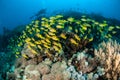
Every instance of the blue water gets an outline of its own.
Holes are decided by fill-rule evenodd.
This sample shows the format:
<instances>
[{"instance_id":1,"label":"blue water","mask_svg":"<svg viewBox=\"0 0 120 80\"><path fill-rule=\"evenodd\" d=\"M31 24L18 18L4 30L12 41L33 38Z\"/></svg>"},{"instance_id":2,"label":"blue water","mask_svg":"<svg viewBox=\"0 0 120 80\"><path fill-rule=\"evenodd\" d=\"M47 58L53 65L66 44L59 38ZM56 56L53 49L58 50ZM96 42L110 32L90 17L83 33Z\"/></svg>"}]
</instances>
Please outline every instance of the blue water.
<instances>
[{"instance_id":1,"label":"blue water","mask_svg":"<svg viewBox=\"0 0 120 80\"><path fill-rule=\"evenodd\" d=\"M63 10L70 9L72 8L74 10L75 10L86 13L94 13L102 15L109 18L114 18L120 20L120 7L119 3L120 5L120 0L0 0L0 33L4 32L2 31L3 27L5 27L9 29L12 29L19 25L23 25L29 23L32 19L29 18L34 15L41 9L47 9L48 13L58 10L57 11Z\"/></svg>"}]
</instances>

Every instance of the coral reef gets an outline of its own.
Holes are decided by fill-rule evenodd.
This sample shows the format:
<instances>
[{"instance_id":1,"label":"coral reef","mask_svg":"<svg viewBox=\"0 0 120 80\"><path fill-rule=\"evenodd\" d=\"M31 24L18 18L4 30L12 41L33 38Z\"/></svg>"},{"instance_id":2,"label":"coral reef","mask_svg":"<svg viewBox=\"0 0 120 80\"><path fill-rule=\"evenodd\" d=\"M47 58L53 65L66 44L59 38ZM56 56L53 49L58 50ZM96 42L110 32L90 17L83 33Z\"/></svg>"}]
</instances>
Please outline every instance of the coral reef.
<instances>
[{"instance_id":1,"label":"coral reef","mask_svg":"<svg viewBox=\"0 0 120 80\"><path fill-rule=\"evenodd\" d=\"M66 65L68 64L64 61L60 61L53 63L52 64L51 60L47 59L38 64L27 64L27 65L23 67L24 63L22 64L20 65L22 66L16 67L15 71L13 75L16 75L16 80L28 80L26 79L34 80L32 79L39 80L49 80L47 79L52 80L84 80L88 79L86 80L92 79L97 80L97 79L99 75L97 74L91 73L87 74L83 74L82 71L76 71L75 67L71 65ZM24 58L23 62L27 63L27 62ZM95 76L96 74L97 76L97 77Z\"/></svg>"},{"instance_id":2,"label":"coral reef","mask_svg":"<svg viewBox=\"0 0 120 80\"><path fill-rule=\"evenodd\" d=\"M28 79L33 80L33 79L38 80L74 80L103 80L108 79L113 80L117 80L120 78L119 73L120 73L119 70L120 64L119 66L120 60L119 61L120 57L119 52L120 45L117 43L113 41L109 41L111 42L101 42L103 43L99 44L98 51L96 48L94 54L96 55L93 57L89 54L87 54L88 50L88 49L83 50L82 52L78 52L75 54L69 59L67 61L63 59L64 60L54 62L48 58L46 58L42 60L38 61L35 56L30 59L27 59L24 57L19 58L16 62L15 68L12 73L10 71L8 74L8 78L17 78L14 80L24 80ZM24 51L29 54L32 54L30 49L29 51L28 48L24 47L23 51ZM37 58L40 57L41 59L41 55L38 55Z\"/></svg>"},{"instance_id":3,"label":"coral reef","mask_svg":"<svg viewBox=\"0 0 120 80\"><path fill-rule=\"evenodd\" d=\"M80 16L80 18L78 18L60 15L56 15L48 18L44 17L40 18L42 19L32 21L30 24L26 25L25 29L22 32L20 36L16 36L14 40L16 40L16 43L11 43L9 46L12 50L17 59L15 66L9 70L8 73L7 78L16 78L16 80L34 80L32 79L39 80L91 80L98 80L105 79L116 80L120 78L120 69L119 71L120 65L120 59L119 61L120 55L120 45L116 42L107 42L109 39L114 38L113 36L119 33L120 29L120 26L118 25L109 24L109 22L105 20L99 21L95 20L84 15ZM99 45L99 47L95 47L101 42L103 43ZM10 40L13 42L13 39ZM102 41L106 41L106 42L102 42ZM13 69L15 67L14 71Z\"/></svg>"}]
</instances>

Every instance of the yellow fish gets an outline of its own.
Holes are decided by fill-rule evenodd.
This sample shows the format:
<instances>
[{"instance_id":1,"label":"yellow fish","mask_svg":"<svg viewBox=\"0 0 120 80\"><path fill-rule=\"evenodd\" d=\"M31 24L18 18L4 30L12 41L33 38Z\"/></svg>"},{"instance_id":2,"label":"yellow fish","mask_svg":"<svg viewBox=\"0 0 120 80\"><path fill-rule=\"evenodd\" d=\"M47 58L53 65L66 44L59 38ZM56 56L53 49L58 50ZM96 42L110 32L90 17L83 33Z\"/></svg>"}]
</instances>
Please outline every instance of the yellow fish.
<instances>
[{"instance_id":1,"label":"yellow fish","mask_svg":"<svg viewBox=\"0 0 120 80\"><path fill-rule=\"evenodd\" d=\"M42 30L45 30L45 28L43 27L39 28Z\"/></svg>"},{"instance_id":2,"label":"yellow fish","mask_svg":"<svg viewBox=\"0 0 120 80\"><path fill-rule=\"evenodd\" d=\"M75 29L75 32L78 33L78 29Z\"/></svg>"},{"instance_id":3,"label":"yellow fish","mask_svg":"<svg viewBox=\"0 0 120 80\"><path fill-rule=\"evenodd\" d=\"M111 26L107 29L110 31L111 31L116 27L112 26Z\"/></svg>"},{"instance_id":4,"label":"yellow fish","mask_svg":"<svg viewBox=\"0 0 120 80\"><path fill-rule=\"evenodd\" d=\"M70 16L67 20L71 22L75 21L73 20L75 19L71 17Z\"/></svg>"},{"instance_id":5,"label":"yellow fish","mask_svg":"<svg viewBox=\"0 0 120 80\"><path fill-rule=\"evenodd\" d=\"M54 17L58 18L56 19L61 18L63 17L63 15L58 15Z\"/></svg>"},{"instance_id":6,"label":"yellow fish","mask_svg":"<svg viewBox=\"0 0 120 80\"><path fill-rule=\"evenodd\" d=\"M91 25L87 23L82 24L87 27L91 27Z\"/></svg>"},{"instance_id":7,"label":"yellow fish","mask_svg":"<svg viewBox=\"0 0 120 80\"><path fill-rule=\"evenodd\" d=\"M27 26L26 25L26 29L29 29L31 27Z\"/></svg>"},{"instance_id":8,"label":"yellow fish","mask_svg":"<svg viewBox=\"0 0 120 80\"><path fill-rule=\"evenodd\" d=\"M54 41L53 44L54 45L58 46L59 44L58 43Z\"/></svg>"},{"instance_id":9,"label":"yellow fish","mask_svg":"<svg viewBox=\"0 0 120 80\"><path fill-rule=\"evenodd\" d=\"M60 49L56 46L54 46L52 47L56 50L54 51L58 51L58 53Z\"/></svg>"},{"instance_id":10,"label":"yellow fish","mask_svg":"<svg viewBox=\"0 0 120 80\"><path fill-rule=\"evenodd\" d=\"M87 21L87 19L83 18L82 17L81 21Z\"/></svg>"},{"instance_id":11,"label":"yellow fish","mask_svg":"<svg viewBox=\"0 0 120 80\"><path fill-rule=\"evenodd\" d=\"M48 29L44 29L45 32L48 32Z\"/></svg>"},{"instance_id":12,"label":"yellow fish","mask_svg":"<svg viewBox=\"0 0 120 80\"><path fill-rule=\"evenodd\" d=\"M22 46L23 44L21 41L18 45L18 47Z\"/></svg>"},{"instance_id":13,"label":"yellow fish","mask_svg":"<svg viewBox=\"0 0 120 80\"><path fill-rule=\"evenodd\" d=\"M31 52L35 54L37 54L37 52L35 50L31 49Z\"/></svg>"},{"instance_id":14,"label":"yellow fish","mask_svg":"<svg viewBox=\"0 0 120 80\"><path fill-rule=\"evenodd\" d=\"M47 33L51 36L54 36L55 34L56 33L49 32Z\"/></svg>"},{"instance_id":15,"label":"yellow fish","mask_svg":"<svg viewBox=\"0 0 120 80\"><path fill-rule=\"evenodd\" d=\"M58 20L58 24L61 25L62 25L66 22L68 21L65 20Z\"/></svg>"},{"instance_id":16,"label":"yellow fish","mask_svg":"<svg viewBox=\"0 0 120 80\"><path fill-rule=\"evenodd\" d=\"M76 40L77 39L79 41L80 41L80 37L79 36L75 34L74 36Z\"/></svg>"},{"instance_id":17,"label":"yellow fish","mask_svg":"<svg viewBox=\"0 0 120 80\"><path fill-rule=\"evenodd\" d=\"M28 31L29 33L33 31L31 30L30 28Z\"/></svg>"},{"instance_id":18,"label":"yellow fish","mask_svg":"<svg viewBox=\"0 0 120 80\"><path fill-rule=\"evenodd\" d=\"M64 26L58 25L57 24L56 28L60 29L64 28Z\"/></svg>"},{"instance_id":19,"label":"yellow fish","mask_svg":"<svg viewBox=\"0 0 120 80\"><path fill-rule=\"evenodd\" d=\"M17 55L21 53L20 52L16 52Z\"/></svg>"},{"instance_id":20,"label":"yellow fish","mask_svg":"<svg viewBox=\"0 0 120 80\"><path fill-rule=\"evenodd\" d=\"M55 17L50 17L51 20L55 20Z\"/></svg>"},{"instance_id":21,"label":"yellow fish","mask_svg":"<svg viewBox=\"0 0 120 80\"><path fill-rule=\"evenodd\" d=\"M94 23L95 23L95 20L90 20Z\"/></svg>"},{"instance_id":22,"label":"yellow fish","mask_svg":"<svg viewBox=\"0 0 120 80\"><path fill-rule=\"evenodd\" d=\"M43 44L44 47L48 49L51 47L46 44Z\"/></svg>"},{"instance_id":23,"label":"yellow fish","mask_svg":"<svg viewBox=\"0 0 120 80\"><path fill-rule=\"evenodd\" d=\"M32 32L28 32L31 34L32 34Z\"/></svg>"},{"instance_id":24,"label":"yellow fish","mask_svg":"<svg viewBox=\"0 0 120 80\"><path fill-rule=\"evenodd\" d=\"M40 45L36 46L41 50L42 50L42 47Z\"/></svg>"},{"instance_id":25,"label":"yellow fish","mask_svg":"<svg viewBox=\"0 0 120 80\"><path fill-rule=\"evenodd\" d=\"M116 31L112 31L113 34L118 33Z\"/></svg>"},{"instance_id":26,"label":"yellow fish","mask_svg":"<svg viewBox=\"0 0 120 80\"><path fill-rule=\"evenodd\" d=\"M46 28L49 28L51 26L47 24L44 24L45 29Z\"/></svg>"},{"instance_id":27,"label":"yellow fish","mask_svg":"<svg viewBox=\"0 0 120 80\"><path fill-rule=\"evenodd\" d=\"M32 30L35 31L35 29L36 28L32 27Z\"/></svg>"},{"instance_id":28,"label":"yellow fish","mask_svg":"<svg viewBox=\"0 0 120 80\"><path fill-rule=\"evenodd\" d=\"M48 29L52 32L58 32L53 28Z\"/></svg>"},{"instance_id":29,"label":"yellow fish","mask_svg":"<svg viewBox=\"0 0 120 80\"><path fill-rule=\"evenodd\" d=\"M109 33L108 36L110 39L112 37Z\"/></svg>"},{"instance_id":30,"label":"yellow fish","mask_svg":"<svg viewBox=\"0 0 120 80\"><path fill-rule=\"evenodd\" d=\"M28 44L27 48L31 50L32 49L29 44Z\"/></svg>"},{"instance_id":31,"label":"yellow fish","mask_svg":"<svg viewBox=\"0 0 120 80\"><path fill-rule=\"evenodd\" d=\"M76 21L77 24L81 24L81 22L80 21Z\"/></svg>"},{"instance_id":32,"label":"yellow fish","mask_svg":"<svg viewBox=\"0 0 120 80\"><path fill-rule=\"evenodd\" d=\"M93 37L89 39L90 42L93 41Z\"/></svg>"},{"instance_id":33,"label":"yellow fish","mask_svg":"<svg viewBox=\"0 0 120 80\"><path fill-rule=\"evenodd\" d=\"M24 30L23 33L24 37L26 34L26 32Z\"/></svg>"},{"instance_id":34,"label":"yellow fish","mask_svg":"<svg viewBox=\"0 0 120 80\"><path fill-rule=\"evenodd\" d=\"M45 32L45 36L48 38L51 38L51 36L46 33Z\"/></svg>"},{"instance_id":35,"label":"yellow fish","mask_svg":"<svg viewBox=\"0 0 120 80\"><path fill-rule=\"evenodd\" d=\"M26 35L23 35L22 38L25 39L26 37Z\"/></svg>"},{"instance_id":36,"label":"yellow fish","mask_svg":"<svg viewBox=\"0 0 120 80\"><path fill-rule=\"evenodd\" d=\"M48 44L44 41L46 40L41 40L41 43L46 44Z\"/></svg>"},{"instance_id":37,"label":"yellow fish","mask_svg":"<svg viewBox=\"0 0 120 80\"><path fill-rule=\"evenodd\" d=\"M86 40L87 38L87 34L86 37L85 35L83 39Z\"/></svg>"},{"instance_id":38,"label":"yellow fish","mask_svg":"<svg viewBox=\"0 0 120 80\"><path fill-rule=\"evenodd\" d=\"M28 38L25 39L25 42L28 42L32 40L28 37Z\"/></svg>"},{"instance_id":39,"label":"yellow fish","mask_svg":"<svg viewBox=\"0 0 120 80\"><path fill-rule=\"evenodd\" d=\"M18 55L15 55L16 58L19 58Z\"/></svg>"},{"instance_id":40,"label":"yellow fish","mask_svg":"<svg viewBox=\"0 0 120 80\"><path fill-rule=\"evenodd\" d=\"M87 27L86 26L82 26L83 31L84 30L87 30Z\"/></svg>"},{"instance_id":41,"label":"yellow fish","mask_svg":"<svg viewBox=\"0 0 120 80\"><path fill-rule=\"evenodd\" d=\"M44 38L41 34L37 33L36 36L41 39L45 39Z\"/></svg>"},{"instance_id":42,"label":"yellow fish","mask_svg":"<svg viewBox=\"0 0 120 80\"><path fill-rule=\"evenodd\" d=\"M48 56L50 57L53 56L49 53L48 49L45 49L44 53Z\"/></svg>"},{"instance_id":43,"label":"yellow fish","mask_svg":"<svg viewBox=\"0 0 120 80\"><path fill-rule=\"evenodd\" d=\"M45 40L47 43L51 43L49 39L46 38Z\"/></svg>"},{"instance_id":44,"label":"yellow fish","mask_svg":"<svg viewBox=\"0 0 120 80\"><path fill-rule=\"evenodd\" d=\"M38 25L40 21L38 20L36 20L35 23L36 24Z\"/></svg>"},{"instance_id":45,"label":"yellow fish","mask_svg":"<svg viewBox=\"0 0 120 80\"><path fill-rule=\"evenodd\" d=\"M80 17L84 18L87 16L83 15Z\"/></svg>"},{"instance_id":46,"label":"yellow fish","mask_svg":"<svg viewBox=\"0 0 120 80\"><path fill-rule=\"evenodd\" d=\"M116 26L117 29L120 29L120 26Z\"/></svg>"},{"instance_id":47,"label":"yellow fish","mask_svg":"<svg viewBox=\"0 0 120 80\"><path fill-rule=\"evenodd\" d=\"M35 44L39 45L40 43L41 45L41 41L39 40L40 41L35 41Z\"/></svg>"},{"instance_id":48,"label":"yellow fish","mask_svg":"<svg viewBox=\"0 0 120 80\"><path fill-rule=\"evenodd\" d=\"M41 31L38 29L36 29L37 34L39 32Z\"/></svg>"},{"instance_id":49,"label":"yellow fish","mask_svg":"<svg viewBox=\"0 0 120 80\"><path fill-rule=\"evenodd\" d=\"M108 25L106 24L100 23L99 25L100 27L104 27Z\"/></svg>"},{"instance_id":50,"label":"yellow fish","mask_svg":"<svg viewBox=\"0 0 120 80\"><path fill-rule=\"evenodd\" d=\"M38 27L40 26L37 25L32 25L37 28Z\"/></svg>"},{"instance_id":51,"label":"yellow fish","mask_svg":"<svg viewBox=\"0 0 120 80\"><path fill-rule=\"evenodd\" d=\"M48 19L44 17L40 20L44 20L43 21Z\"/></svg>"},{"instance_id":52,"label":"yellow fish","mask_svg":"<svg viewBox=\"0 0 120 80\"><path fill-rule=\"evenodd\" d=\"M69 30L71 31L72 30L72 26L69 26L68 29Z\"/></svg>"},{"instance_id":53,"label":"yellow fish","mask_svg":"<svg viewBox=\"0 0 120 80\"><path fill-rule=\"evenodd\" d=\"M72 44L78 45L78 44L75 40L71 38L70 41Z\"/></svg>"},{"instance_id":54,"label":"yellow fish","mask_svg":"<svg viewBox=\"0 0 120 80\"><path fill-rule=\"evenodd\" d=\"M100 23L98 22L93 23L97 25Z\"/></svg>"},{"instance_id":55,"label":"yellow fish","mask_svg":"<svg viewBox=\"0 0 120 80\"><path fill-rule=\"evenodd\" d=\"M51 38L56 41L59 41L59 38L56 36L52 36Z\"/></svg>"},{"instance_id":56,"label":"yellow fish","mask_svg":"<svg viewBox=\"0 0 120 80\"><path fill-rule=\"evenodd\" d=\"M23 57L27 59L28 59L28 56L24 54L22 54Z\"/></svg>"},{"instance_id":57,"label":"yellow fish","mask_svg":"<svg viewBox=\"0 0 120 80\"><path fill-rule=\"evenodd\" d=\"M61 38L66 39L67 38L65 34L63 33L61 33L60 36Z\"/></svg>"},{"instance_id":58,"label":"yellow fish","mask_svg":"<svg viewBox=\"0 0 120 80\"><path fill-rule=\"evenodd\" d=\"M33 47L37 46L31 42L25 42L28 44Z\"/></svg>"},{"instance_id":59,"label":"yellow fish","mask_svg":"<svg viewBox=\"0 0 120 80\"><path fill-rule=\"evenodd\" d=\"M35 41L35 39L33 38L30 39L33 41Z\"/></svg>"}]
</instances>

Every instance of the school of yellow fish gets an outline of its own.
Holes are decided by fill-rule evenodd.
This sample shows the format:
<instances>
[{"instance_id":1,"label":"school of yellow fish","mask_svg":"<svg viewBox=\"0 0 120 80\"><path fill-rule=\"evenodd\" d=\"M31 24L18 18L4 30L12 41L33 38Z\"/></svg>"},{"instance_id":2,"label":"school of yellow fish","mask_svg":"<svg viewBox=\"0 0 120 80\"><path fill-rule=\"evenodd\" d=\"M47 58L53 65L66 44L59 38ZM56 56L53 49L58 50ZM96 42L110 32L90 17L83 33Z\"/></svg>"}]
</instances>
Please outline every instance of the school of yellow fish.
<instances>
[{"instance_id":1,"label":"school of yellow fish","mask_svg":"<svg viewBox=\"0 0 120 80\"><path fill-rule=\"evenodd\" d=\"M79 45L79 42L84 39L88 39L90 43L91 42L93 41L94 37L91 33L92 32L91 28L95 28L93 27L100 25L98 26L103 27L98 29L100 31L95 34L99 34L103 32L103 28L107 26L108 26L107 22L105 21L102 23L100 23L96 21L89 18L86 18L86 16L82 16L81 19L76 19L72 17L68 17L66 20L62 15L58 15L48 18L44 18L46 17L41 18L41 20L37 20L33 21L28 25L27 25L25 30L23 31L21 36L19 37L17 46L20 47L25 45L23 44L28 44L28 48L31 49L32 53L36 54L35 55L39 53L39 52L43 52L47 54L47 55L51 55L51 53L49 52L52 48L57 54L60 54L63 49L63 43L62 45L61 41L66 41L69 37L65 34L68 33L72 33L74 34L73 38L71 38L70 37L69 42L74 45ZM111 31L115 28L112 26L111 26L109 27L109 31ZM112 36L110 34L106 34L105 37L108 38ZM16 57L21 54L18 50L16 53ZM25 54L22 54L23 57L28 58ZM120 26L115 26L119 29L120 29ZM112 33L116 33L114 30ZM92 21L92 26L91 24Z\"/></svg>"}]
</instances>

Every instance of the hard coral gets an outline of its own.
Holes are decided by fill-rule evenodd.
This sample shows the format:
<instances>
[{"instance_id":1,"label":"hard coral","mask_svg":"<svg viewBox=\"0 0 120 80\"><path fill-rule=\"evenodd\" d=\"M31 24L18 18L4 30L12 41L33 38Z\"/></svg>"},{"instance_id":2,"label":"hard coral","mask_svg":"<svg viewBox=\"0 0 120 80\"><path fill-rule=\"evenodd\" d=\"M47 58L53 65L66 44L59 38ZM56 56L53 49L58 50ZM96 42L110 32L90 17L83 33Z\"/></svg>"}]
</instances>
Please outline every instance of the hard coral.
<instances>
[{"instance_id":1,"label":"hard coral","mask_svg":"<svg viewBox=\"0 0 120 80\"><path fill-rule=\"evenodd\" d=\"M120 77L120 44L119 44L115 41L110 40L109 42L103 42L99 45L99 49L97 50L95 50L95 54L96 60L100 61L100 65L98 66L102 66L100 67L104 68L105 75L103 76L110 80L118 80Z\"/></svg>"}]
</instances>

